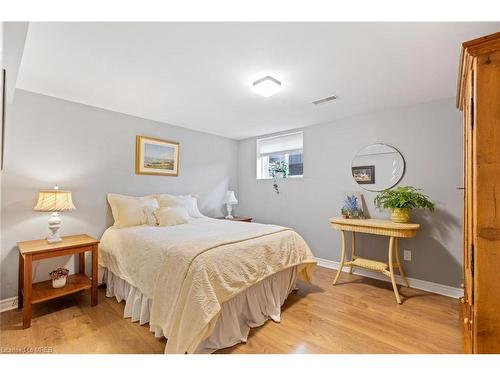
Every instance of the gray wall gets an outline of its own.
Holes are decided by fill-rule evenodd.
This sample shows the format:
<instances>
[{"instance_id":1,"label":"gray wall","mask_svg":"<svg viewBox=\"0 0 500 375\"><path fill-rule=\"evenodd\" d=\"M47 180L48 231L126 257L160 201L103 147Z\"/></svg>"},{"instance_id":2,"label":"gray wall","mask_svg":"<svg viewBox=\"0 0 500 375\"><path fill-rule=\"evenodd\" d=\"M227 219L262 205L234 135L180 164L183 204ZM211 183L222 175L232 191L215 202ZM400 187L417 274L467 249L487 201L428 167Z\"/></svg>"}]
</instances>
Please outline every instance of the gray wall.
<instances>
[{"instance_id":1,"label":"gray wall","mask_svg":"<svg viewBox=\"0 0 500 375\"><path fill-rule=\"evenodd\" d=\"M133 195L144 195L152 193L197 193L201 212L210 216L221 216L222 202L225 191L229 188L237 190L237 166L238 142L233 140L194 131L23 91L17 90L14 103L6 108L8 113L5 146L5 162L2 178L1 300L17 294L17 241L43 238L47 233L48 214L32 211L39 189L50 188L57 183L63 189L71 190L77 210L62 214L63 225L60 231L62 235L84 233L99 237L113 221L106 200L106 193L111 192ZM135 135L146 135L180 142L180 170L179 177L135 175ZM74 265L74 259L70 257L45 261L34 266L35 280L48 279L47 273L56 266L66 265L72 269Z\"/></svg>"},{"instance_id":2,"label":"gray wall","mask_svg":"<svg viewBox=\"0 0 500 375\"><path fill-rule=\"evenodd\" d=\"M461 281L461 236L462 192L455 187L462 185L461 162L461 116L451 99L337 121L331 124L304 128L304 178L280 180L281 195L275 195L271 180L256 180L256 138L239 142L177 127L18 90L13 105L8 106L5 163L2 179L1 300L17 294L17 241L45 237L47 230L47 214L32 211L38 190L59 184L61 188L72 190L77 210L63 214L62 234L87 233L99 237L112 220L105 196L109 192L138 195L160 192L199 194L201 211L210 217L222 214L222 197L228 188L235 189L240 204L235 207L234 213L253 216L257 221L280 224L295 228L306 240L317 257L339 261L339 235L329 227L328 218L339 215L343 191L362 190L372 217L387 217L386 213L375 211L372 202L375 194L360 189L350 176L350 162L355 153L364 146L376 142L385 142L398 148L406 159L407 170L401 184L422 187L437 203L437 210L433 214L413 213L413 220L423 225L416 238L401 241L401 249L412 249L413 260L403 263L410 277L458 287ZM181 145L180 177L139 176L134 174L135 138L139 134L179 141ZM362 235L359 242L360 253L382 259L386 257L386 240ZM74 260L69 257L41 262L35 266L35 280L46 279L48 272L56 266L74 267Z\"/></svg>"},{"instance_id":3,"label":"gray wall","mask_svg":"<svg viewBox=\"0 0 500 375\"><path fill-rule=\"evenodd\" d=\"M240 141L239 154L239 184L237 213L252 216L258 221L293 227L304 237L317 257L338 261L340 257L340 235L329 227L329 218L340 214L343 192L355 190L362 191L371 217L388 217L388 213L375 210L373 204L374 193L364 191L353 181L350 170L351 160L357 151L368 144L380 142L395 146L405 157L407 169L401 185L412 185L424 189L427 194L437 202L437 210L431 214L416 212L412 215L413 221L420 223L423 227L415 238L401 241L401 250L406 249L412 250L412 261L403 263L410 277L452 286L459 286L461 279L461 237L462 191L455 188L462 185L462 142L461 113L455 108L454 99L446 99L416 106L346 119L329 124L304 128L304 178L280 180L280 195L276 195L272 187L272 180L256 180L256 138ZM373 257L383 260L387 257L387 240L381 237L360 235L359 254Z\"/></svg>"}]
</instances>

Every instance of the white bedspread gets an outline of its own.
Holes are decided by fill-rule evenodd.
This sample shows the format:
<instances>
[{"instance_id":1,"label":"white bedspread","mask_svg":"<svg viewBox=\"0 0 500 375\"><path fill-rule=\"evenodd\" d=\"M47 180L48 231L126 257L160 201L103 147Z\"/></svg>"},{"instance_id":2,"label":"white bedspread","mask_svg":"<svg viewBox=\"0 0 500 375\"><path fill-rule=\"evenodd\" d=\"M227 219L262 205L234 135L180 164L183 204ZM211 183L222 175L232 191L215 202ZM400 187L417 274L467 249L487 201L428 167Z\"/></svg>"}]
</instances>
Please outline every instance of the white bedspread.
<instances>
[{"instance_id":1,"label":"white bedspread","mask_svg":"<svg viewBox=\"0 0 500 375\"><path fill-rule=\"evenodd\" d=\"M194 351L199 343L210 334L223 303L237 294L267 277L284 269L299 265L298 276L309 281L314 263L313 255L301 237L292 230L279 226L248 223L203 218L194 220L190 223L171 227L159 227L145 226L116 229L110 228L102 236L100 248L100 265L107 268L116 275L141 290L143 294L154 300L151 309L151 324L161 327L167 338L166 353L181 353Z\"/></svg>"}]
</instances>

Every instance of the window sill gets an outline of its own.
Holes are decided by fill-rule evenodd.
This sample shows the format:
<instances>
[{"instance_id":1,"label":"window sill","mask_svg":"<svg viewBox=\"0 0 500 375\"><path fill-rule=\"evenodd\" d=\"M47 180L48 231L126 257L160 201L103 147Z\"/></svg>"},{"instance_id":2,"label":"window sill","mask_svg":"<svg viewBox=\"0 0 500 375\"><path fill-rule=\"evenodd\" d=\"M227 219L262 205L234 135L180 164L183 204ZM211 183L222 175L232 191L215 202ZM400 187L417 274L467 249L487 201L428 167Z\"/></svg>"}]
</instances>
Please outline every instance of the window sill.
<instances>
[{"instance_id":1,"label":"window sill","mask_svg":"<svg viewBox=\"0 0 500 375\"><path fill-rule=\"evenodd\" d=\"M289 176L285 178L283 177L278 178L278 180L298 179L300 179L304 177L303 175L298 175L294 176ZM273 180L273 177L262 177L260 178L256 178L256 180Z\"/></svg>"}]
</instances>

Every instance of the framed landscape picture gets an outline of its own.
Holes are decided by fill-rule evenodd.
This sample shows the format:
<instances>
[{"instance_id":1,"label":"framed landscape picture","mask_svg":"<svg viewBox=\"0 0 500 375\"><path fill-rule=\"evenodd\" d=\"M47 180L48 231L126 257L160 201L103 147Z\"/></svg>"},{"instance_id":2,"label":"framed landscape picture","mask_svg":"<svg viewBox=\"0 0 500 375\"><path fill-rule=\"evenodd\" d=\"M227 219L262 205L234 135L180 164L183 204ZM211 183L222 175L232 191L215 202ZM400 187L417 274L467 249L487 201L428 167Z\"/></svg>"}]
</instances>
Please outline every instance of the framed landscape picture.
<instances>
[{"instance_id":1,"label":"framed landscape picture","mask_svg":"<svg viewBox=\"0 0 500 375\"><path fill-rule=\"evenodd\" d=\"M179 143L165 140L142 136L136 136L136 174L158 175L173 176L178 176L179 166Z\"/></svg>"},{"instance_id":2,"label":"framed landscape picture","mask_svg":"<svg viewBox=\"0 0 500 375\"><path fill-rule=\"evenodd\" d=\"M354 178L355 181L359 184L375 184L375 168L374 164L369 166L358 166L352 167L352 174Z\"/></svg>"}]
</instances>

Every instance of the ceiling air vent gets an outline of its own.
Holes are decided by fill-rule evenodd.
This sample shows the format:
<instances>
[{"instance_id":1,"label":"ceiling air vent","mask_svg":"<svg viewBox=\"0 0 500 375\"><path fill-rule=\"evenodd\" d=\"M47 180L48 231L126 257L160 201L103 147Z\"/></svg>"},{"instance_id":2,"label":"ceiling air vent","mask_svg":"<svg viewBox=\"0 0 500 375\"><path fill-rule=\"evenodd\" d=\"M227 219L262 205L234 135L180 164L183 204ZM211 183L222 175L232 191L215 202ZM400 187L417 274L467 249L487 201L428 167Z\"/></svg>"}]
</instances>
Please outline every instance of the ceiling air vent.
<instances>
[{"instance_id":1,"label":"ceiling air vent","mask_svg":"<svg viewBox=\"0 0 500 375\"><path fill-rule=\"evenodd\" d=\"M312 104L318 105L324 103L338 99L337 98L337 96L333 95L330 96L313 101L312 100Z\"/></svg>"}]
</instances>

